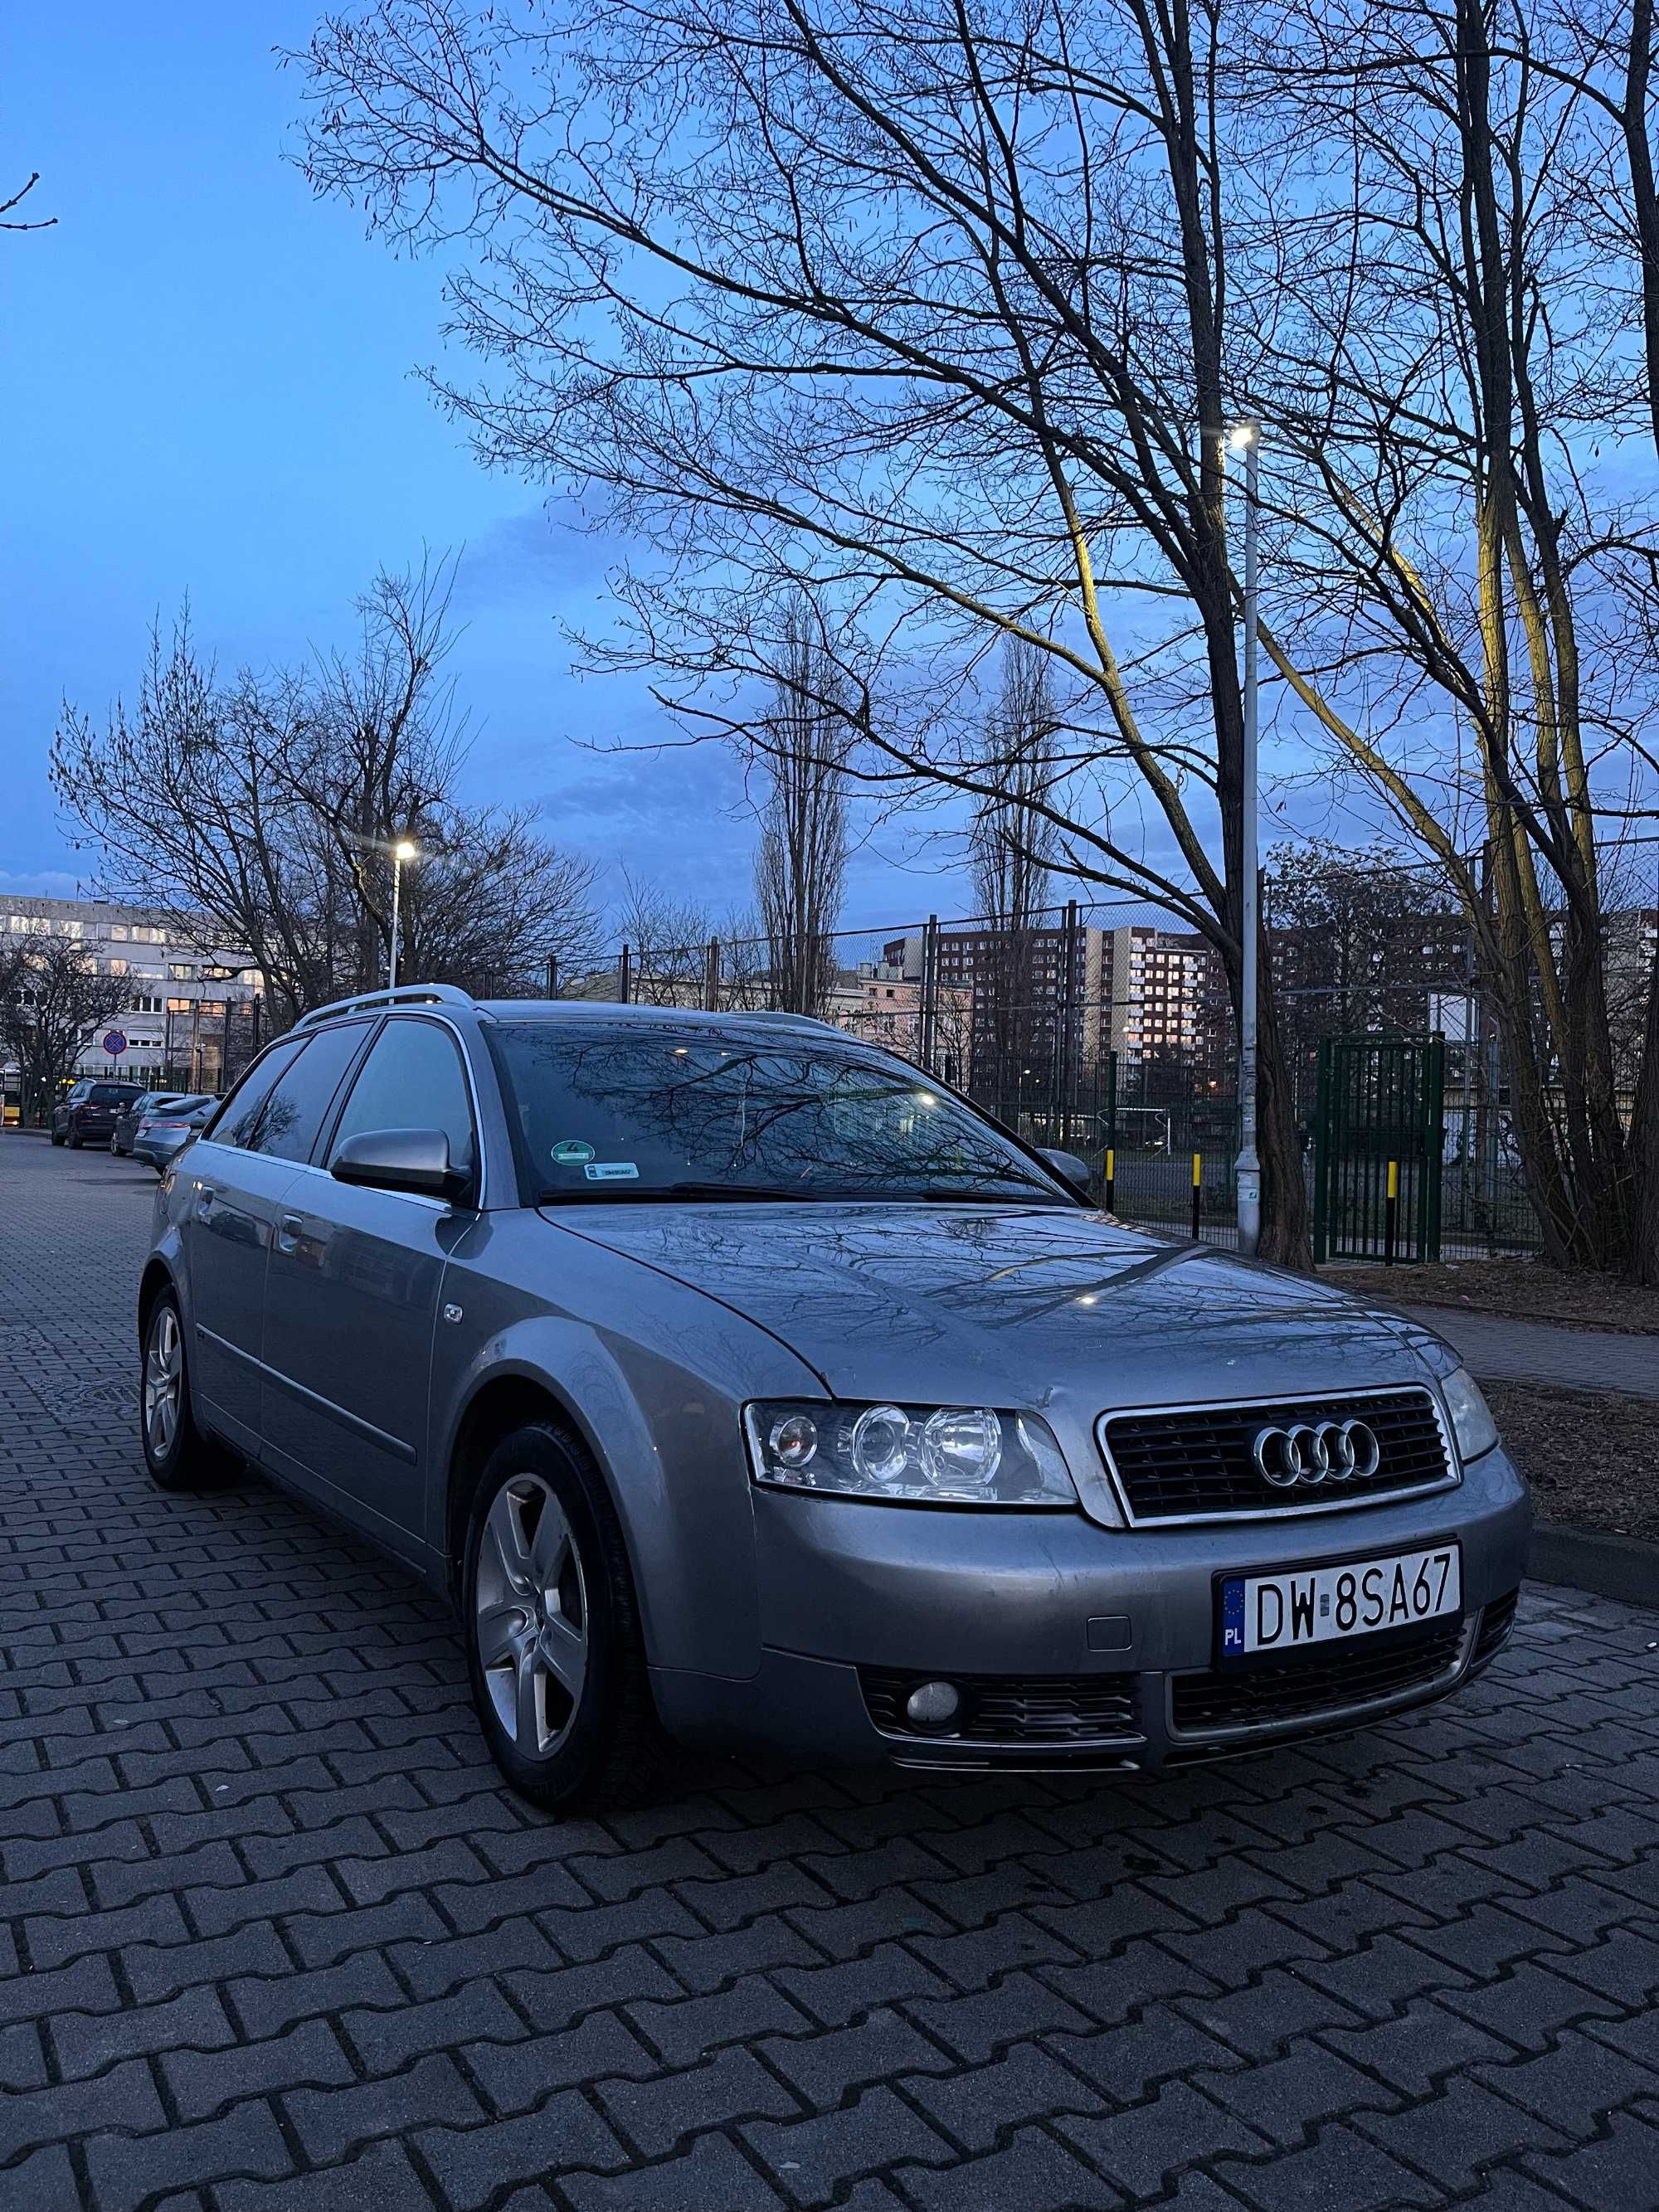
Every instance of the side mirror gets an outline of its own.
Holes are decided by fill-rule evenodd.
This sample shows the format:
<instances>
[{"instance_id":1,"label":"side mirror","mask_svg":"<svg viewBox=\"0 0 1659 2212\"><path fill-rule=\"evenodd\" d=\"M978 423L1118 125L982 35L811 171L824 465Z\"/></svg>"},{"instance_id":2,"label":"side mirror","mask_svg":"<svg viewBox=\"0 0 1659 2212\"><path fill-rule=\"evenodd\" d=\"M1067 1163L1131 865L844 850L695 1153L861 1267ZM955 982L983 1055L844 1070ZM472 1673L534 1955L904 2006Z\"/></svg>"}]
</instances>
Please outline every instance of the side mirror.
<instances>
[{"instance_id":1,"label":"side mirror","mask_svg":"<svg viewBox=\"0 0 1659 2212\"><path fill-rule=\"evenodd\" d=\"M436 1128L397 1128L361 1132L341 1143L330 1164L330 1173L337 1180L349 1184L443 1197L456 1197L466 1189L470 1177L451 1164L447 1133Z\"/></svg>"},{"instance_id":2,"label":"side mirror","mask_svg":"<svg viewBox=\"0 0 1659 2212\"><path fill-rule=\"evenodd\" d=\"M1077 1155L1065 1150L1039 1147L1039 1156L1066 1181L1086 1196L1090 1191L1091 1172L1085 1161Z\"/></svg>"}]
</instances>

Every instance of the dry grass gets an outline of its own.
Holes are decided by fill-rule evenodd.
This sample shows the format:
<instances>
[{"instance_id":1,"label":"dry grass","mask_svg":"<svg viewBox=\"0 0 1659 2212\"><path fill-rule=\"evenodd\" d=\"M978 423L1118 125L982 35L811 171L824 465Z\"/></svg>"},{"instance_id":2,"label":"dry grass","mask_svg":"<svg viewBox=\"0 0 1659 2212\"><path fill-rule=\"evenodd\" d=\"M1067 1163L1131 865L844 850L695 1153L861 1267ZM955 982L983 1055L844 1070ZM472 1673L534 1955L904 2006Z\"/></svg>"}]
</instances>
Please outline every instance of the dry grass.
<instances>
[{"instance_id":1,"label":"dry grass","mask_svg":"<svg viewBox=\"0 0 1659 2212\"><path fill-rule=\"evenodd\" d=\"M1637 1288L1613 1276L1552 1269L1535 1261L1508 1259L1394 1267L1335 1265L1322 1269L1320 1279L1341 1289L1401 1304L1424 1304L1620 1333L1659 1334L1659 1288Z\"/></svg>"},{"instance_id":2,"label":"dry grass","mask_svg":"<svg viewBox=\"0 0 1659 2212\"><path fill-rule=\"evenodd\" d=\"M1508 1449L1533 1485L1540 1518L1659 1540L1659 1401L1485 1380L1480 1385L1492 1407Z\"/></svg>"}]
</instances>

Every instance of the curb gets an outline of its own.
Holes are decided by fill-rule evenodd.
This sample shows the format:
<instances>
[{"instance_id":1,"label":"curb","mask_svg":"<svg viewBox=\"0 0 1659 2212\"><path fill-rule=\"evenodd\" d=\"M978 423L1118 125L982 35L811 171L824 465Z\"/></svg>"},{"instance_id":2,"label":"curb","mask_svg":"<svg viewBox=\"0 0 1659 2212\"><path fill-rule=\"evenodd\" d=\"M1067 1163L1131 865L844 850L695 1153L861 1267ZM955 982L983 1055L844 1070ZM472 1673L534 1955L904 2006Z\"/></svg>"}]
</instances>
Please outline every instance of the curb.
<instances>
[{"instance_id":1,"label":"curb","mask_svg":"<svg viewBox=\"0 0 1659 2212\"><path fill-rule=\"evenodd\" d=\"M1545 1522L1533 1526L1526 1569L1529 1578L1576 1587L1599 1595L1639 1606L1659 1607L1659 1542Z\"/></svg>"}]
</instances>

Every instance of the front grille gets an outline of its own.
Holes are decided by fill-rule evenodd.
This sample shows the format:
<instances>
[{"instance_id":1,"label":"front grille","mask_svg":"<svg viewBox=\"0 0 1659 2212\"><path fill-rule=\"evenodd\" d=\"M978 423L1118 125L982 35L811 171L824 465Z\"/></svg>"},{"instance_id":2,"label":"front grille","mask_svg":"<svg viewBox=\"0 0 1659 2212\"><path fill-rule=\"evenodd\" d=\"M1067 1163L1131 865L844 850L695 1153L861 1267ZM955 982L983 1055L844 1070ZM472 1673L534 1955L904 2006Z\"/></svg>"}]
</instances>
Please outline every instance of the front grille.
<instances>
[{"instance_id":1,"label":"front grille","mask_svg":"<svg viewBox=\"0 0 1659 2212\"><path fill-rule=\"evenodd\" d=\"M882 1733L917 1741L1018 1744L1063 1744L1139 1740L1135 1728L1134 1675L1127 1674L1028 1677L925 1674L860 1668L860 1686L872 1721ZM953 1725L944 1730L919 1729L905 1717L904 1705L911 1692L929 1680L948 1680L962 1695L963 1704Z\"/></svg>"},{"instance_id":2,"label":"front grille","mask_svg":"<svg viewBox=\"0 0 1659 2212\"><path fill-rule=\"evenodd\" d=\"M1104 1415L1099 1424L1099 1440L1132 1522L1143 1524L1338 1508L1378 1496L1429 1488L1445 1482L1452 1472L1436 1406L1427 1389L1413 1388L1386 1392ZM1379 1447L1378 1471L1369 1478L1282 1488L1268 1484L1255 1463L1251 1446L1261 1428L1360 1419L1372 1430Z\"/></svg>"},{"instance_id":3,"label":"front grille","mask_svg":"<svg viewBox=\"0 0 1659 2212\"><path fill-rule=\"evenodd\" d=\"M1475 1648L1474 1665L1482 1665L1493 1656L1507 1638L1514 1625L1518 1599L1518 1589L1489 1603L1484 1610Z\"/></svg>"},{"instance_id":4,"label":"front grille","mask_svg":"<svg viewBox=\"0 0 1659 2212\"><path fill-rule=\"evenodd\" d=\"M1427 1629L1387 1633L1358 1643L1170 1677L1172 1725L1176 1733L1190 1735L1311 1719L1350 1707L1381 1702L1415 1689L1425 1689L1455 1673L1465 1633L1462 1621Z\"/></svg>"}]
</instances>

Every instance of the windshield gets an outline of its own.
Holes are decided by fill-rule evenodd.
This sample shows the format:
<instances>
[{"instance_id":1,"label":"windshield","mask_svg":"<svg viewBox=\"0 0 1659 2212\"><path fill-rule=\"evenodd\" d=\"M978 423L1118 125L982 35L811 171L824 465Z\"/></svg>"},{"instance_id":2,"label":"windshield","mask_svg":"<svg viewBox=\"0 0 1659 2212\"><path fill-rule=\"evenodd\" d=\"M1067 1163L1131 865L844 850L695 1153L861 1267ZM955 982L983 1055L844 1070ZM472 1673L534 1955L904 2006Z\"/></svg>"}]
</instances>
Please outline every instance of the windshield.
<instances>
[{"instance_id":1,"label":"windshield","mask_svg":"<svg viewBox=\"0 0 1659 2212\"><path fill-rule=\"evenodd\" d=\"M690 1028L569 1029L550 1022L495 1026L489 1030L537 1201L771 1196L805 1200L854 1197L1075 1204L1073 1196L969 1106L933 1089L920 1070L833 1040L763 1039Z\"/></svg>"}]
</instances>

